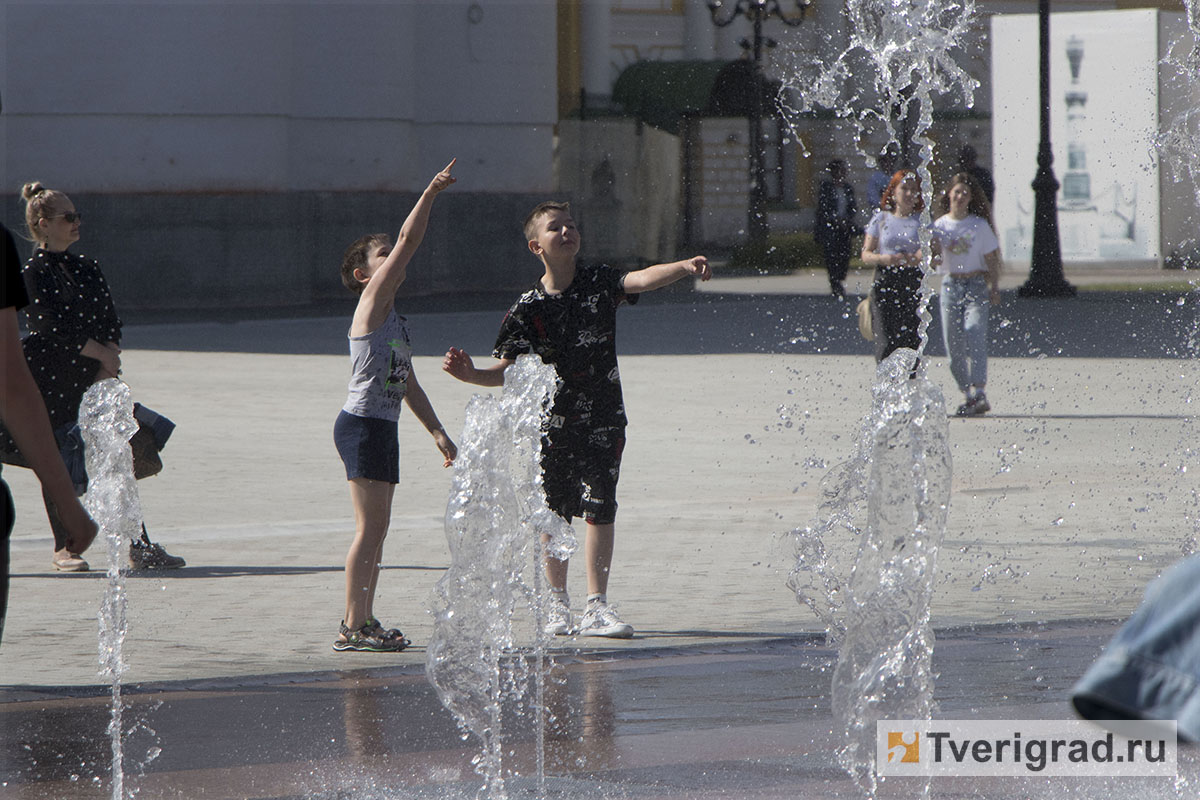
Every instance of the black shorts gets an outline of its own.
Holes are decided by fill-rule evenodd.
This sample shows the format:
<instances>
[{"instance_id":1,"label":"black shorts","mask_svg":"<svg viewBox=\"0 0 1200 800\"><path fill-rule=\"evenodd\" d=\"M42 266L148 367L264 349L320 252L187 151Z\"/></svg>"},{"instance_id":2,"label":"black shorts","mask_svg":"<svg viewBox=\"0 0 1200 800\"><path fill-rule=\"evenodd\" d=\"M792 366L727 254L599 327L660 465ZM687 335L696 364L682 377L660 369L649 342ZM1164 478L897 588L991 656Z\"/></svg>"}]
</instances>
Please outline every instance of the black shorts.
<instances>
[{"instance_id":1,"label":"black shorts","mask_svg":"<svg viewBox=\"0 0 1200 800\"><path fill-rule=\"evenodd\" d=\"M399 451L397 422L384 419L361 417L342 410L334 425L334 442L346 468L347 480L361 478L399 484Z\"/></svg>"},{"instance_id":2,"label":"black shorts","mask_svg":"<svg viewBox=\"0 0 1200 800\"><path fill-rule=\"evenodd\" d=\"M615 521L617 507L616 494L621 458L625 442L624 425L586 430L566 428L554 430L543 439L541 459L544 489L548 507L568 521L576 517L583 517L587 523L610 524Z\"/></svg>"}]
</instances>

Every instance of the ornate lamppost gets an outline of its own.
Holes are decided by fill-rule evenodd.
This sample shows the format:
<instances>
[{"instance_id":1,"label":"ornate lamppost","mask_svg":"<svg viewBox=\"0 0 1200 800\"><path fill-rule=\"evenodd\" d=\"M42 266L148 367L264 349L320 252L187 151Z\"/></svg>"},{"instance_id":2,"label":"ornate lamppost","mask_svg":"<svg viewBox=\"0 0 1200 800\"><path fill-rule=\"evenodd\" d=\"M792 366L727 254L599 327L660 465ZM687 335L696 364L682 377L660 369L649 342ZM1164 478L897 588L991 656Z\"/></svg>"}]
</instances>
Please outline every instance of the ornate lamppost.
<instances>
[{"instance_id":1,"label":"ornate lamppost","mask_svg":"<svg viewBox=\"0 0 1200 800\"><path fill-rule=\"evenodd\" d=\"M742 39L740 45L751 54L754 81L749 119L749 149L751 189L748 216L748 235L751 243L760 244L767 240L768 224L765 208L765 169L762 142L762 122L763 110L761 87L763 83L762 56L764 47L775 47L776 41L762 35L762 23L773 16L791 28L801 25L810 0L793 0L799 15L789 16L784 13L780 0L738 0L728 3L717 0L709 0L708 7L714 24L722 28L732 24L738 16L745 16L753 26L753 40Z\"/></svg>"},{"instance_id":2,"label":"ornate lamppost","mask_svg":"<svg viewBox=\"0 0 1200 800\"><path fill-rule=\"evenodd\" d=\"M1037 160L1038 170L1032 185L1035 195L1034 225L1029 279L1017 290L1020 297L1074 296L1077 288L1067 282L1063 273L1057 209L1057 194L1060 184L1053 171L1053 157L1050 140L1049 0L1039 0L1039 44L1040 140Z\"/></svg>"}]
</instances>

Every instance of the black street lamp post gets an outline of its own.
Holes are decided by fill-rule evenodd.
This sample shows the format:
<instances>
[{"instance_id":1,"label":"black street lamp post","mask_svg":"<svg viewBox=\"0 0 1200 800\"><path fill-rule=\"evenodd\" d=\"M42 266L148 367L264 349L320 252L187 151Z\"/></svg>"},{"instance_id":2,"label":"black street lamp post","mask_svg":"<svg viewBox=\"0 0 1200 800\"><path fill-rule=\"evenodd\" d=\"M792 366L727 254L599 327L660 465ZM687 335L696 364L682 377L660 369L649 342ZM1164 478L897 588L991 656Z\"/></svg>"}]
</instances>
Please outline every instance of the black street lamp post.
<instances>
[{"instance_id":1,"label":"black street lamp post","mask_svg":"<svg viewBox=\"0 0 1200 800\"><path fill-rule=\"evenodd\" d=\"M766 212L765 164L762 143L762 88L763 82L762 55L764 46L774 47L777 42L762 35L762 22L774 16L790 27L801 25L810 0L794 0L799 16L790 17L784 14L779 0L736 0L732 3L726 3L721 0L709 0L708 5L713 22L719 27L727 27L739 16L745 16L753 25L753 40L742 40L741 45L752 56L753 74L752 98L749 116L749 150L751 187L748 214L748 237L752 244L764 244L768 235L768 223Z\"/></svg>"},{"instance_id":2,"label":"black street lamp post","mask_svg":"<svg viewBox=\"0 0 1200 800\"><path fill-rule=\"evenodd\" d=\"M1058 223L1057 194L1060 184L1053 171L1053 157L1050 140L1049 0L1039 0L1039 44L1040 140L1037 160L1038 170L1032 184L1035 194L1035 203L1030 275L1027 280L1017 291L1020 297L1058 297L1075 295L1077 289L1064 278Z\"/></svg>"}]
</instances>

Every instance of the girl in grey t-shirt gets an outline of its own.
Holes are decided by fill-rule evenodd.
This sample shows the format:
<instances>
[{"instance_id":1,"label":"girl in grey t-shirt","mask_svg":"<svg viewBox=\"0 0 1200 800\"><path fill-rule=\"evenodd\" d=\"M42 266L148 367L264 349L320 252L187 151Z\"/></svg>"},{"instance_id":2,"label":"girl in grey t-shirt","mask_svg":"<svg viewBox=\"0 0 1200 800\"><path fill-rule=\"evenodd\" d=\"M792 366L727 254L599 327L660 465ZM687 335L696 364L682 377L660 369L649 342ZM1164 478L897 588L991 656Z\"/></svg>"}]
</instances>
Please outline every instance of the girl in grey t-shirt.
<instances>
[{"instance_id":1,"label":"girl in grey t-shirt","mask_svg":"<svg viewBox=\"0 0 1200 800\"><path fill-rule=\"evenodd\" d=\"M345 613L333 649L394 653L410 644L399 629L386 629L373 615L373 603L394 492L399 480L399 453L397 423L403 401L430 433L448 468L458 454L413 371L407 329L394 307L396 293L405 278L408 264L424 234L435 195L453 183L452 162L430 182L404 223L394 247L386 233L363 236L346 250L342 266L342 283L360 296L349 331L352 370L347 401L334 425L334 441L344 463L357 522L355 538L347 555Z\"/></svg>"}]
</instances>

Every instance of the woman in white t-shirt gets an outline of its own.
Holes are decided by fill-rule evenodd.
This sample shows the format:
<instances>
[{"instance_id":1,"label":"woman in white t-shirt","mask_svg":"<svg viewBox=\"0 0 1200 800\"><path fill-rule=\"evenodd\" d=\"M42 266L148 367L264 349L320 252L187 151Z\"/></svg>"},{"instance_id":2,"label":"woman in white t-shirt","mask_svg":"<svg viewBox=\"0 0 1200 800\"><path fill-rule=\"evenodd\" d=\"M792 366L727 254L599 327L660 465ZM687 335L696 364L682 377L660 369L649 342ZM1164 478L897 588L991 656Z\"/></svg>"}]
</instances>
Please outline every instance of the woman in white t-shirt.
<instances>
[{"instance_id":1,"label":"woman in white t-shirt","mask_svg":"<svg viewBox=\"0 0 1200 800\"><path fill-rule=\"evenodd\" d=\"M941 318L945 346L950 359L950 371L967 400L956 411L957 416L978 416L991 410L985 392L987 377L987 353L990 305L999 301L998 283L1001 270L1001 256L988 201L977 181L967 172L952 176L940 200L942 215L934 223L934 253L942 278L940 294Z\"/></svg>"},{"instance_id":2,"label":"woman in white t-shirt","mask_svg":"<svg viewBox=\"0 0 1200 800\"><path fill-rule=\"evenodd\" d=\"M878 209L866 227L861 257L864 263L876 269L871 295L876 361L881 362L899 348L920 349L919 311L923 273L920 237L920 213L924 206L920 177L912 170L900 170L895 173L884 192Z\"/></svg>"}]
</instances>

